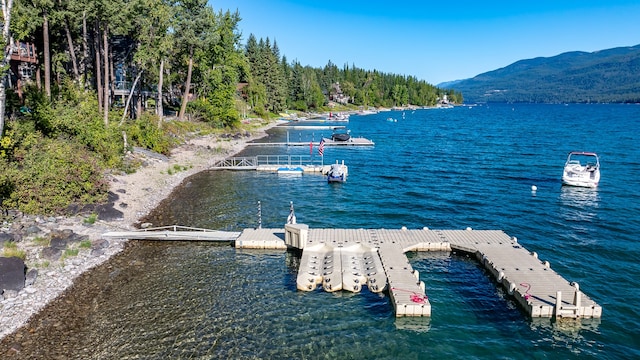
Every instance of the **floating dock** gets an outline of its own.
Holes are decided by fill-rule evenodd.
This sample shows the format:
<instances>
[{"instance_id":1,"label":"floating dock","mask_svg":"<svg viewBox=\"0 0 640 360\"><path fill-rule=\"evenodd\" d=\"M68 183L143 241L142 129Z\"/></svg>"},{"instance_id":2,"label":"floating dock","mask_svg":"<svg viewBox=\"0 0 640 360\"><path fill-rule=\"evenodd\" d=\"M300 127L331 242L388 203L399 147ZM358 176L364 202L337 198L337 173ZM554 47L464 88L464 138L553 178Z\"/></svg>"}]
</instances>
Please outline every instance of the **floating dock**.
<instances>
[{"instance_id":1,"label":"floating dock","mask_svg":"<svg viewBox=\"0 0 640 360\"><path fill-rule=\"evenodd\" d=\"M103 234L105 238L121 238L147 240L172 240L223 241L233 242L237 249L252 249L301 250L302 254L296 281L299 291L314 291L318 288L328 292L341 291L360 292L365 286L370 291L376 293L387 291L397 317L421 316L426 317L431 316L432 307L426 294L427 286L420 280L418 272L412 268L404 253L415 251L459 251L473 255L478 261L531 318L602 318L602 307L583 293L578 284L566 280L554 271L548 261L541 261L536 253L531 253L521 246L516 239L499 230L467 230L396 229L310 229L306 224L285 224L284 229L246 229L241 232L227 232L174 226L129 232L115 232Z\"/></svg>"},{"instance_id":2,"label":"floating dock","mask_svg":"<svg viewBox=\"0 0 640 360\"><path fill-rule=\"evenodd\" d=\"M326 175L330 169L332 164L324 164L322 157L314 157L307 155L259 155L252 157L233 157L220 160L211 165L209 169L214 170L220 170L224 169L233 170L251 170L275 172L282 168L300 168L303 173L317 173ZM348 166L341 162L344 173L348 173Z\"/></svg>"},{"instance_id":3,"label":"floating dock","mask_svg":"<svg viewBox=\"0 0 640 360\"><path fill-rule=\"evenodd\" d=\"M373 141L365 138L357 137L352 137L346 141L335 141L329 138L324 138L324 146L374 146L375 144ZM311 143L315 146L319 146L319 142L315 142L255 142L246 143L247 146L261 146L265 147L274 146L309 146Z\"/></svg>"},{"instance_id":4,"label":"floating dock","mask_svg":"<svg viewBox=\"0 0 640 360\"><path fill-rule=\"evenodd\" d=\"M426 287L410 264L404 253L411 251L459 251L472 254L531 318L601 318L602 308L582 292L578 284L567 281L551 269L549 262L541 261L536 254L526 250L513 238L499 230L479 230L381 229L310 229L305 224L287 224L284 229L245 229L235 242L236 248L290 248L303 250L297 280L297 288L302 291L312 291L319 288L329 291L345 290L359 293L364 285L372 292L388 291L397 317L410 316L430 316L432 308L426 293Z\"/></svg>"},{"instance_id":5,"label":"floating dock","mask_svg":"<svg viewBox=\"0 0 640 360\"><path fill-rule=\"evenodd\" d=\"M346 129L346 126L342 125L338 126L320 125L282 125L279 127L283 128L295 130L329 130Z\"/></svg>"}]
</instances>

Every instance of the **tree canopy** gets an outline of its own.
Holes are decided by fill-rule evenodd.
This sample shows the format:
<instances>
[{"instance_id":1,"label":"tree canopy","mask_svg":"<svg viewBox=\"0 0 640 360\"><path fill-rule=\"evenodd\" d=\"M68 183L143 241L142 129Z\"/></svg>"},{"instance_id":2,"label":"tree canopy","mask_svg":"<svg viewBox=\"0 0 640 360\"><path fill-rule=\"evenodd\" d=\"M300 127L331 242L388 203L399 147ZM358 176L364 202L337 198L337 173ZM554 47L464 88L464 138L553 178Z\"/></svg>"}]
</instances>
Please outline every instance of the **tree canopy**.
<instances>
[{"instance_id":1,"label":"tree canopy","mask_svg":"<svg viewBox=\"0 0 640 360\"><path fill-rule=\"evenodd\" d=\"M204 124L210 129L233 129L240 126L244 116L265 118L288 109L303 111L325 111L337 103L349 108L433 105L446 94L450 100L461 101L460 94L444 91L414 77L361 69L353 65L338 66L329 61L322 69L287 60L275 40L250 34L243 44L239 26L241 19L239 12L221 11L215 12L207 0L1 0L2 4L2 37L6 51L0 65L0 159L0 203L29 212L60 212L70 205L105 200L106 188L102 175L106 169L132 170L137 166L124 156L135 145L165 154L181 136L175 134Z\"/></svg>"}]
</instances>

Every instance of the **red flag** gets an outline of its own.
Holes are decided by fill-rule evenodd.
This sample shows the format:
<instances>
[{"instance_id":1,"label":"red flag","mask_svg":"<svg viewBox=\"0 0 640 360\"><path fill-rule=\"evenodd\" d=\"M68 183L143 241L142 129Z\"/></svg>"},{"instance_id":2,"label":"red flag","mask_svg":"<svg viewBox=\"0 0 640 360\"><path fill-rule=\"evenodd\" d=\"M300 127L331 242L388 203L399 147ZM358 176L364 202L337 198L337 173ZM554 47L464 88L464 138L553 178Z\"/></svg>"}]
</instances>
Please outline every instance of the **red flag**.
<instances>
[{"instance_id":1,"label":"red flag","mask_svg":"<svg viewBox=\"0 0 640 360\"><path fill-rule=\"evenodd\" d=\"M325 140L324 141L324 137L320 142L319 144L318 153L322 156L323 156Z\"/></svg>"},{"instance_id":2,"label":"red flag","mask_svg":"<svg viewBox=\"0 0 640 360\"><path fill-rule=\"evenodd\" d=\"M313 142L310 142L309 147L310 145L310 155L312 155L313 151Z\"/></svg>"}]
</instances>

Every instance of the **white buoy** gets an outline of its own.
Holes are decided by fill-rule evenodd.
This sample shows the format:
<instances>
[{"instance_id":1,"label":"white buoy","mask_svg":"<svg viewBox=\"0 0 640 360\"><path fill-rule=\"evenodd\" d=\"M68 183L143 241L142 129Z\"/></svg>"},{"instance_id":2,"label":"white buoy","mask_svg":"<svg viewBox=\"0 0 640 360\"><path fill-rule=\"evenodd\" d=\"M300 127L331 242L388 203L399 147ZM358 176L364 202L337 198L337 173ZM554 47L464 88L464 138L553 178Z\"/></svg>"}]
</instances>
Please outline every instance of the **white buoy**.
<instances>
[{"instance_id":1,"label":"white buoy","mask_svg":"<svg viewBox=\"0 0 640 360\"><path fill-rule=\"evenodd\" d=\"M537 186L536 185L532 185L531 188L531 190L535 192L536 190L537 192Z\"/></svg>"}]
</instances>

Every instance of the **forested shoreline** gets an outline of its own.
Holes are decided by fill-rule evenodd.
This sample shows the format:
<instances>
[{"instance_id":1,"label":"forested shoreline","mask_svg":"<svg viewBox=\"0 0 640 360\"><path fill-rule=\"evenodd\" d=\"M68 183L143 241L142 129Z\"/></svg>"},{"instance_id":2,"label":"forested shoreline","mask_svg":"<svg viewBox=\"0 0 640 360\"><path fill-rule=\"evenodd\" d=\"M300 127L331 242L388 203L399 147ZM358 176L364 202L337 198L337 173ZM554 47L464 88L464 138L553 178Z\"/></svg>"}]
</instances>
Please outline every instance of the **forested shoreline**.
<instances>
[{"instance_id":1,"label":"forested shoreline","mask_svg":"<svg viewBox=\"0 0 640 360\"><path fill-rule=\"evenodd\" d=\"M216 11L204 0L2 0L5 55L2 61L3 82L0 92L0 198L3 207L17 209L29 213L61 213L106 200L107 190L104 174L110 171L134 171L139 164L124 155L135 146L166 154L186 137L251 127L242 121L247 118L269 119L284 111L326 111L335 106L345 109L435 104L443 97L454 103L463 101L461 94L438 88L414 77L361 69L353 65L337 66L330 61L322 68L306 66L281 54L276 41L249 34L243 44L240 12ZM35 55L27 52L36 48Z\"/></svg>"}]
</instances>

